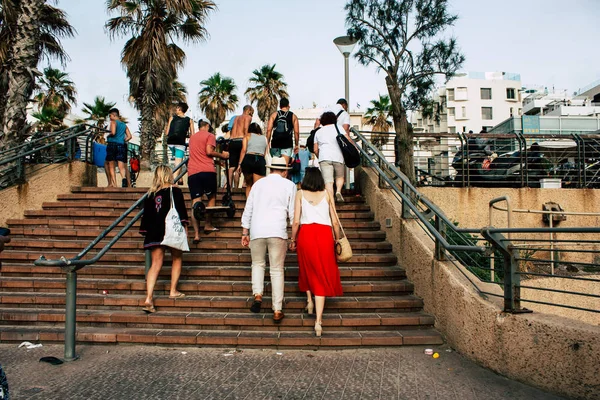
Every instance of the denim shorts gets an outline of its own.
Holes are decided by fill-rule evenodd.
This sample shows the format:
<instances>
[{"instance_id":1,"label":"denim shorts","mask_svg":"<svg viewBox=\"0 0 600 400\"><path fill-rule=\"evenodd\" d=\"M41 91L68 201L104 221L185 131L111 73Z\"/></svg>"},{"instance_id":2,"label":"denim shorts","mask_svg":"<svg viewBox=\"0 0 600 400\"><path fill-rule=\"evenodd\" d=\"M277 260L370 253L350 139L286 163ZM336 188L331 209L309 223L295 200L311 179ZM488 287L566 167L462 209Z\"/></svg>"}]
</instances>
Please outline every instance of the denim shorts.
<instances>
[{"instance_id":1,"label":"denim shorts","mask_svg":"<svg viewBox=\"0 0 600 400\"><path fill-rule=\"evenodd\" d=\"M293 148L272 148L271 147L270 152L271 157L278 157L287 156L291 158L293 155Z\"/></svg>"},{"instance_id":2,"label":"denim shorts","mask_svg":"<svg viewBox=\"0 0 600 400\"><path fill-rule=\"evenodd\" d=\"M172 156L178 159L181 159L185 158L185 146L179 145L168 145L169 149L171 150Z\"/></svg>"}]
</instances>

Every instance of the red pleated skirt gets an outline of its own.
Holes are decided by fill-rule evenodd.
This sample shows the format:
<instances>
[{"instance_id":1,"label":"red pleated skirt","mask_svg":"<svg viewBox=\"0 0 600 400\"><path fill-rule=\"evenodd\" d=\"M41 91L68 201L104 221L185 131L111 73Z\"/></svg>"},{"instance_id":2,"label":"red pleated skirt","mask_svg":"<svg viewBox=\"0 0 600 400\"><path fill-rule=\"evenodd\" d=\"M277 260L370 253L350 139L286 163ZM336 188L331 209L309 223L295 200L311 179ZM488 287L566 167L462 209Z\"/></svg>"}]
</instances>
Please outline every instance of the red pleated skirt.
<instances>
[{"instance_id":1,"label":"red pleated skirt","mask_svg":"<svg viewBox=\"0 0 600 400\"><path fill-rule=\"evenodd\" d=\"M343 295L343 293L337 261L334 249L334 240L331 226L319 224L305 224L300 227L297 239L297 251L299 266L299 289L303 292L310 290L313 295L320 296L331 297Z\"/></svg>"}]
</instances>

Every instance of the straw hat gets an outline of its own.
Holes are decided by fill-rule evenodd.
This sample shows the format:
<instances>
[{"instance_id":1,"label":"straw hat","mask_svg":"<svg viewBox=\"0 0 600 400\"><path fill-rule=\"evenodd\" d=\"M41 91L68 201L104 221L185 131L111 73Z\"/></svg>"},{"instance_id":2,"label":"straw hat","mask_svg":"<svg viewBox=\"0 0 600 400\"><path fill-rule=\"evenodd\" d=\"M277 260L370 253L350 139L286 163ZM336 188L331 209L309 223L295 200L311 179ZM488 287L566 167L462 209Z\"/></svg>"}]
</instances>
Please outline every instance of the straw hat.
<instances>
[{"instance_id":1,"label":"straw hat","mask_svg":"<svg viewBox=\"0 0 600 400\"><path fill-rule=\"evenodd\" d=\"M292 168L287 165L285 158L281 157L273 157L270 164L266 166L271 169L285 170L289 170Z\"/></svg>"}]
</instances>

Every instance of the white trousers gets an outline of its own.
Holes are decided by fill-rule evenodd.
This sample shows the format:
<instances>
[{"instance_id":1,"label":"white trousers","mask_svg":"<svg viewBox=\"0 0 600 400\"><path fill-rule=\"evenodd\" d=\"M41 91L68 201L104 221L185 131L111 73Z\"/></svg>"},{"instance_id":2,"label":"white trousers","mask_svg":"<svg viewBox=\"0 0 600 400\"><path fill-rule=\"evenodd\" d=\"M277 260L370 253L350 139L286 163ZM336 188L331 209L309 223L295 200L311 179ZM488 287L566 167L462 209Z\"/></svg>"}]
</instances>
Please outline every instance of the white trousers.
<instances>
[{"instance_id":1,"label":"white trousers","mask_svg":"<svg viewBox=\"0 0 600 400\"><path fill-rule=\"evenodd\" d=\"M250 246L252 261L252 285L253 295L262 295L264 290L264 279L266 264L266 254L268 250L271 282L272 300L272 307L273 311L281 311L284 297L284 265L287 249L287 240L280 238L262 238L250 240Z\"/></svg>"}]
</instances>

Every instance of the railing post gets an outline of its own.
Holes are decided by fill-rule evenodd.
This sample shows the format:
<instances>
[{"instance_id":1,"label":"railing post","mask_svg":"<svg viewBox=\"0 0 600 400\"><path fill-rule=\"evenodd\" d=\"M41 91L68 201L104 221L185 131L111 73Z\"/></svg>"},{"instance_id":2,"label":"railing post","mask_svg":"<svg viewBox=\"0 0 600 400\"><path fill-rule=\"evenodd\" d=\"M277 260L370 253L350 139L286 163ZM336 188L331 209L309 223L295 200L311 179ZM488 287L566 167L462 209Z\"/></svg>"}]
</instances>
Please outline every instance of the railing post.
<instances>
[{"instance_id":1,"label":"railing post","mask_svg":"<svg viewBox=\"0 0 600 400\"><path fill-rule=\"evenodd\" d=\"M385 182L381 175L382 174L378 174L378 187L381 189L385 187ZM382 161L381 158L378 158L377 163L382 172L384 172L384 166Z\"/></svg>"},{"instance_id":2,"label":"railing post","mask_svg":"<svg viewBox=\"0 0 600 400\"><path fill-rule=\"evenodd\" d=\"M437 238L435 241L435 257L437 261L442 261L446 259L444 246ZM446 238L446 226L440 216L436 214L434 219L435 225L436 230L442 235L442 237Z\"/></svg>"},{"instance_id":3,"label":"railing post","mask_svg":"<svg viewBox=\"0 0 600 400\"><path fill-rule=\"evenodd\" d=\"M504 236L499 233L490 233L489 228L485 228L481 231L482 236L492 244L492 255L497 249L502 255L504 277L503 281L504 285L504 312L511 313L522 313L531 312L530 310L522 309L520 303L521 294L520 293L520 283L519 264L517 259L519 256L519 250L513 247L511 242L507 241Z\"/></svg>"},{"instance_id":4,"label":"railing post","mask_svg":"<svg viewBox=\"0 0 600 400\"><path fill-rule=\"evenodd\" d=\"M403 200L402 203L402 218L407 219L408 219L412 218L410 209L408 206L408 202ZM409 187L408 187L404 181L402 183L402 192L409 198L412 194Z\"/></svg>"},{"instance_id":5,"label":"railing post","mask_svg":"<svg viewBox=\"0 0 600 400\"><path fill-rule=\"evenodd\" d=\"M77 271L67 271L66 292L65 328L65 338L64 361L73 361L77 359L75 347L76 347L76 300L77 278Z\"/></svg>"}]
</instances>

